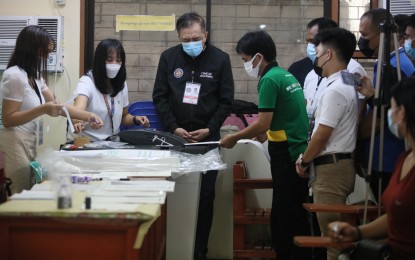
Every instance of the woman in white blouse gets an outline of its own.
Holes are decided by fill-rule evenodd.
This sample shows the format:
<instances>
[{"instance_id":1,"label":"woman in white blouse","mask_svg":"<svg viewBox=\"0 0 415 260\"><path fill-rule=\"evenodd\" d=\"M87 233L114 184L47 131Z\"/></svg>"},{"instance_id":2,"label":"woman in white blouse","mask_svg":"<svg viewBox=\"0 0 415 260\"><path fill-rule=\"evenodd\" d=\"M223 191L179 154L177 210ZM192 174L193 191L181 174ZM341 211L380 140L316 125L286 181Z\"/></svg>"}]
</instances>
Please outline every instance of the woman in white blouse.
<instances>
[{"instance_id":1,"label":"woman in white blouse","mask_svg":"<svg viewBox=\"0 0 415 260\"><path fill-rule=\"evenodd\" d=\"M0 95L2 100L2 117L3 127L0 131L0 149L6 154L5 165L5 175L12 180L11 193L21 192L24 189L31 189L31 180L29 162L35 159L36 155L36 142L43 143L43 124L42 115L48 115L54 117L65 114L62 112L63 106L55 100L53 92L48 87L45 80L47 79L46 70L48 54L54 45L53 39L46 30L39 26L27 26L18 35L14 51L6 69L3 74L2 83L0 91ZM94 128L99 128L102 126L102 121L97 115L77 109L72 106L67 106L68 110L72 117L91 122Z\"/></svg>"},{"instance_id":2,"label":"woman in white blouse","mask_svg":"<svg viewBox=\"0 0 415 260\"><path fill-rule=\"evenodd\" d=\"M129 126L134 125L148 127L150 122L146 116L134 116L128 113L128 107L129 103L128 94L128 87L126 81L126 66L125 68L126 57L124 49L121 43L115 39L104 39L98 45L95 51L92 70L81 77L76 88L75 93L77 96L75 100L75 106L83 110L94 112L102 118L104 123L103 127L99 129L93 129L86 127L81 123L75 122L74 126L76 131L82 131L95 141L110 139L119 132L120 125Z\"/></svg>"}]
</instances>

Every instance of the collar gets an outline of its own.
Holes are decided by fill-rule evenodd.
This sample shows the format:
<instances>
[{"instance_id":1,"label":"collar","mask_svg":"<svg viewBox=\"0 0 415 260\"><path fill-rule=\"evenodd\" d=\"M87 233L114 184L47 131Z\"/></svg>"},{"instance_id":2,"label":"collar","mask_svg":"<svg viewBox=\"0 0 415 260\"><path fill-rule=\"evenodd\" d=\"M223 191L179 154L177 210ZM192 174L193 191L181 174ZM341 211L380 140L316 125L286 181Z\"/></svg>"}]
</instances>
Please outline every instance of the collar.
<instances>
[{"instance_id":1,"label":"collar","mask_svg":"<svg viewBox=\"0 0 415 260\"><path fill-rule=\"evenodd\" d=\"M271 69L275 67L278 67L278 62L276 61L274 61L272 62L266 66L261 76L261 78Z\"/></svg>"},{"instance_id":2,"label":"collar","mask_svg":"<svg viewBox=\"0 0 415 260\"><path fill-rule=\"evenodd\" d=\"M341 77L341 71L339 71L333 74L328 77L326 83L327 81L326 85L327 87L331 85L334 81Z\"/></svg>"}]
</instances>

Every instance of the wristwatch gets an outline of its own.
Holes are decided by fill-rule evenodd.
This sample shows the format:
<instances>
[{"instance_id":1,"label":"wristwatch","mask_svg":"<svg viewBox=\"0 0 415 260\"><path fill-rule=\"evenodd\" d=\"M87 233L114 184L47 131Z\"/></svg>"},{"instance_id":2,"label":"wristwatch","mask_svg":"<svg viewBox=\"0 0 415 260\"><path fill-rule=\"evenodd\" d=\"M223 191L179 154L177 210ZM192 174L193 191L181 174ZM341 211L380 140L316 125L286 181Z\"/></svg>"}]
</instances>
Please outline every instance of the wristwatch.
<instances>
[{"instance_id":1,"label":"wristwatch","mask_svg":"<svg viewBox=\"0 0 415 260\"><path fill-rule=\"evenodd\" d=\"M304 168L307 168L310 164L312 162L306 162L302 159L304 158L301 158L300 166Z\"/></svg>"}]
</instances>

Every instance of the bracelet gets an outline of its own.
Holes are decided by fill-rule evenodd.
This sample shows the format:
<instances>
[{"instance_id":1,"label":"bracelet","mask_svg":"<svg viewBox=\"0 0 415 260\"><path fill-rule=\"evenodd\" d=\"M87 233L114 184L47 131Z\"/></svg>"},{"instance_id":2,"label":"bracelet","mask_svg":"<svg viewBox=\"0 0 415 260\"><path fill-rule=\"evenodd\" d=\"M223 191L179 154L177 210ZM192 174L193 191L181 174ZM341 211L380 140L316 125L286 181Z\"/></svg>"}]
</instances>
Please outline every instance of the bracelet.
<instances>
[{"instance_id":1,"label":"bracelet","mask_svg":"<svg viewBox=\"0 0 415 260\"><path fill-rule=\"evenodd\" d=\"M138 126L142 125L141 124L137 119L135 115L133 118L133 123Z\"/></svg>"},{"instance_id":2,"label":"bracelet","mask_svg":"<svg viewBox=\"0 0 415 260\"><path fill-rule=\"evenodd\" d=\"M362 236L360 228L357 226L356 225L357 237L356 241L360 241L362 238Z\"/></svg>"}]
</instances>

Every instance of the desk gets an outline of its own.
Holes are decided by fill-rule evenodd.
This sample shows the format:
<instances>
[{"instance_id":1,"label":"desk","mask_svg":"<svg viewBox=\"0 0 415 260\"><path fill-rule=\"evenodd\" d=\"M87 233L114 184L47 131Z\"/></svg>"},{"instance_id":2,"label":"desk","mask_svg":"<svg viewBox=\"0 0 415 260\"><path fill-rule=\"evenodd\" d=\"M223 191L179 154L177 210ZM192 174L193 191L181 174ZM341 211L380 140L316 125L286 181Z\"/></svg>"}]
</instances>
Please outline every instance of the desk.
<instances>
[{"instance_id":1,"label":"desk","mask_svg":"<svg viewBox=\"0 0 415 260\"><path fill-rule=\"evenodd\" d=\"M90 211L80 210L80 206L83 200L84 195L77 193L73 200L74 208L65 210L56 210L56 201L8 201L0 206L0 253L1 259L75 259L79 260L86 259L129 259L142 259L146 260L161 259L165 256L165 235L166 231L165 220L165 207L158 205L140 205L135 212L123 213Z\"/></svg>"},{"instance_id":2,"label":"desk","mask_svg":"<svg viewBox=\"0 0 415 260\"><path fill-rule=\"evenodd\" d=\"M340 221L347 222L354 226L359 223L359 219L363 218L364 211L365 209L365 205L356 205L334 204L322 204L304 203L303 205L306 210L310 212L317 212L340 213ZM377 217L377 206L369 205L367 211L369 221Z\"/></svg>"}]
</instances>

